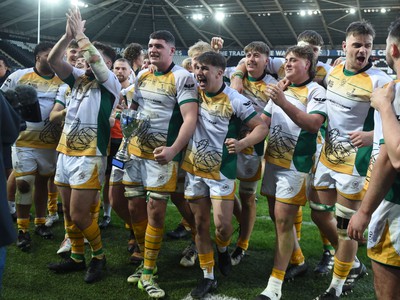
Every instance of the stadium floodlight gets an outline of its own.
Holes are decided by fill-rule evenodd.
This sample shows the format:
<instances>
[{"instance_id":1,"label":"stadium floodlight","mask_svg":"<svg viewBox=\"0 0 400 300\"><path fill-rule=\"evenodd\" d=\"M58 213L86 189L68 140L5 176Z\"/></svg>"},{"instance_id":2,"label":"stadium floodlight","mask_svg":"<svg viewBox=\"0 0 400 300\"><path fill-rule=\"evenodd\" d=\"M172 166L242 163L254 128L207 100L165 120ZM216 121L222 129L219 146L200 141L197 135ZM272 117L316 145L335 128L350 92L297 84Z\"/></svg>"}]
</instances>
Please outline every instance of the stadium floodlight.
<instances>
[{"instance_id":1,"label":"stadium floodlight","mask_svg":"<svg viewBox=\"0 0 400 300\"><path fill-rule=\"evenodd\" d=\"M388 11L384 8L381 8L380 12L382 13L386 13Z\"/></svg>"},{"instance_id":2,"label":"stadium floodlight","mask_svg":"<svg viewBox=\"0 0 400 300\"><path fill-rule=\"evenodd\" d=\"M355 14L356 13L356 9L354 8L350 8L349 12L351 13L349 14Z\"/></svg>"},{"instance_id":3,"label":"stadium floodlight","mask_svg":"<svg viewBox=\"0 0 400 300\"><path fill-rule=\"evenodd\" d=\"M71 5L75 6L84 7L88 7L88 4L85 3L81 1L77 0L71 0Z\"/></svg>"},{"instance_id":4,"label":"stadium floodlight","mask_svg":"<svg viewBox=\"0 0 400 300\"><path fill-rule=\"evenodd\" d=\"M202 14L193 14L192 18L195 20L203 20L204 19L204 15Z\"/></svg>"},{"instance_id":5,"label":"stadium floodlight","mask_svg":"<svg viewBox=\"0 0 400 300\"><path fill-rule=\"evenodd\" d=\"M305 16L306 15L306 11L305 10L301 10L300 12L300 16Z\"/></svg>"},{"instance_id":6,"label":"stadium floodlight","mask_svg":"<svg viewBox=\"0 0 400 300\"><path fill-rule=\"evenodd\" d=\"M216 12L215 14L215 18L218 22L222 22L225 18L225 13L221 12Z\"/></svg>"}]
</instances>

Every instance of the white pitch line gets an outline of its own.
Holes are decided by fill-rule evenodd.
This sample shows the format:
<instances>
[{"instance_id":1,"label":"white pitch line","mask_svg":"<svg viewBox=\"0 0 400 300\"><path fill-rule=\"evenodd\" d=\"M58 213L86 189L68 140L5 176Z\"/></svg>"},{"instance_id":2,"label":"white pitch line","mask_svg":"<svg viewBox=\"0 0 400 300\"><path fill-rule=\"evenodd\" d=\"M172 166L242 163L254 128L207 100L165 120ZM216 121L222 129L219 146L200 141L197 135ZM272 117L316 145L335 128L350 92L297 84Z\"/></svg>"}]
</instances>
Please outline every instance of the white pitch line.
<instances>
[{"instance_id":1,"label":"white pitch line","mask_svg":"<svg viewBox=\"0 0 400 300\"><path fill-rule=\"evenodd\" d=\"M305 225L309 226L313 225L311 226L316 226L315 223L307 221L302 221L302 224ZM271 221L272 221L270 217L268 216L258 216L255 218L260 219L265 219Z\"/></svg>"},{"instance_id":2,"label":"white pitch line","mask_svg":"<svg viewBox=\"0 0 400 300\"><path fill-rule=\"evenodd\" d=\"M214 294L206 294L206 296L201 299L204 300L239 300L241 299L226 296L224 295L218 294L212 295ZM193 300L189 293L185 298L181 299L184 300Z\"/></svg>"}]
</instances>

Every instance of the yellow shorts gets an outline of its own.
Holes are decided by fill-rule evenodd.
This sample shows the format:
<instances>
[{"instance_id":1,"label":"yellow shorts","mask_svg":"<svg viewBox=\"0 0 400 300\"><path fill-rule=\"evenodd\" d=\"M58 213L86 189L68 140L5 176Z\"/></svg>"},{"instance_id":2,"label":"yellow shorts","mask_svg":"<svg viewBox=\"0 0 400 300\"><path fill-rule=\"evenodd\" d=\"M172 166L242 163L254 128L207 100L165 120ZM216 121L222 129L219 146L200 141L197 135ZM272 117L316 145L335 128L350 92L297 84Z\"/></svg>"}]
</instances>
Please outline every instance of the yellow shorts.
<instances>
[{"instance_id":1,"label":"yellow shorts","mask_svg":"<svg viewBox=\"0 0 400 300\"><path fill-rule=\"evenodd\" d=\"M44 176L48 176L53 175L56 169L57 153L55 149L42 149L34 148L16 147L12 147L12 158L13 168L16 173L16 177L31 174L37 173Z\"/></svg>"},{"instance_id":2,"label":"yellow shorts","mask_svg":"<svg viewBox=\"0 0 400 300\"><path fill-rule=\"evenodd\" d=\"M234 200L234 196L236 188L235 184L235 180L226 178L219 180L210 179L201 177L188 173L187 172L185 183L185 198L189 200L193 200L208 197L219 200Z\"/></svg>"},{"instance_id":3,"label":"yellow shorts","mask_svg":"<svg viewBox=\"0 0 400 300\"><path fill-rule=\"evenodd\" d=\"M250 154L238 153L237 156L237 179L244 181L251 182L255 182L261 179L261 166L262 156L259 156L254 153Z\"/></svg>"},{"instance_id":4,"label":"yellow shorts","mask_svg":"<svg viewBox=\"0 0 400 300\"><path fill-rule=\"evenodd\" d=\"M311 184L313 189L317 190L336 189L337 192L347 199L359 201L362 200L365 194L365 190L363 189L365 182L365 176L348 175L350 174L339 173L330 169L326 167L323 163L319 162L316 169L315 173L313 175L313 180Z\"/></svg>"},{"instance_id":5,"label":"yellow shorts","mask_svg":"<svg viewBox=\"0 0 400 300\"><path fill-rule=\"evenodd\" d=\"M103 156L70 156L60 153L58 158L55 179L55 184L61 186L67 186L76 189L95 189L100 190L105 178L105 173L107 161L107 157Z\"/></svg>"},{"instance_id":6,"label":"yellow shorts","mask_svg":"<svg viewBox=\"0 0 400 300\"><path fill-rule=\"evenodd\" d=\"M261 190L261 194L266 196L273 197L278 201L284 203L301 206L305 205L307 200L306 193L306 182L309 175L308 173L299 172L294 170L281 167L270 163L266 163L264 173Z\"/></svg>"},{"instance_id":7,"label":"yellow shorts","mask_svg":"<svg viewBox=\"0 0 400 300\"><path fill-rule=\"evenodd\" d=\"M154 160L144 159L131 155L131 160L125 163L125 172L123 178L123 183L126 185L143 186L145 190L152 191L167 192L175 192L177 184L178 172L178 162L172 161L165 165L160 164Z\"/></svg>"},{"instance_id":8,"label":"yellow shorts","mask_svg":"<svg viewBox=\"0 0 400 300\"><path fill-rule=\"evenodd\" d=\"M372 216L369 226L368 242L367 246L368 250L367 252L369 257L373 260L383 264L396 267L400 267L400 205L384 200L382 202Z\"/></svg>"},{"instance_id":9,"label":"yellow shorts","mask_svg":"<svg viewBox=\"0 0 400 300\"><path fill-rule=\"evenodd\" d=\"M112 166L111 172L110 175L109 184L110 186L115 185L119 185L123 184L123 178L125 170L123 169L117 168L119 167Z\"/></svg>"}]
</instances>

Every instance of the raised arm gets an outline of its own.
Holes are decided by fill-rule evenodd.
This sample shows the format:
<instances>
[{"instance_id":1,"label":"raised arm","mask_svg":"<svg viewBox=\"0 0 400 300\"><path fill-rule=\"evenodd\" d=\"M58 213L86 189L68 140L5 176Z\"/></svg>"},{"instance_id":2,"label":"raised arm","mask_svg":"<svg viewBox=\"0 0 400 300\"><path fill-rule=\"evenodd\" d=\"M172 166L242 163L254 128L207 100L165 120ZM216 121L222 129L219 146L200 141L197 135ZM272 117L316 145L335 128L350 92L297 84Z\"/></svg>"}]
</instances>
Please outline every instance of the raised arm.
<instances>
[{"instance_id":1,"label":"raised arm","mask_svg":"<svg viewBox=\"0 0 400 300\"><path fill-rule=\"evenodd\" d=\"M66 31L65 33L52 49L48 57L48 61L51 67L59 77L63 80L67 78L72 73L73 67L63 59L66 49L69 44L74 37L74 33L73 33L69 19L67 13L67 18Z\"/></svg>"},{"instance_id":2,"label":"raised arm","mask_svg":"<svg viewBox=\"0 0 400 300\"><path fill-rule=\"evenodd\" d=\"M93 45L90 41L88 37L84 34L86 21L82 19L79 9L70 10L70 14L67 15L69 23L76 39L85 59L90 66L97 80L101 83L103 83L109 79L110 71L105 62L101 54Z\"/></svg>"}]
</instances>

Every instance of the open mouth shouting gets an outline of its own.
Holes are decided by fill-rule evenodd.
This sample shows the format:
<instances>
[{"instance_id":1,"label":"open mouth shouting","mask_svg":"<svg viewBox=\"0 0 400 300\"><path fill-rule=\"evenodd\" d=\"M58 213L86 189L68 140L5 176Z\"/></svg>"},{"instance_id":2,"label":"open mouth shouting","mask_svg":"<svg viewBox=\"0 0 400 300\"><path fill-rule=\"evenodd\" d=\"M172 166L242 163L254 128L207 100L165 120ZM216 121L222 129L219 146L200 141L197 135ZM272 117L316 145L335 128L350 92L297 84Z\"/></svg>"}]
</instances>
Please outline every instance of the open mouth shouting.
<instances>
[{"instance_id":1,"label":"open mouth shouting","mask_svg":"<svg viewBox=\"0 0 400 300\"><path fill-rule=\"evenodd\" d=\"M197 75L197 80L200 88L204 89L205 88L207 84L207 80L205 76L201 75Z\"/></svg>"}]
</instances>

